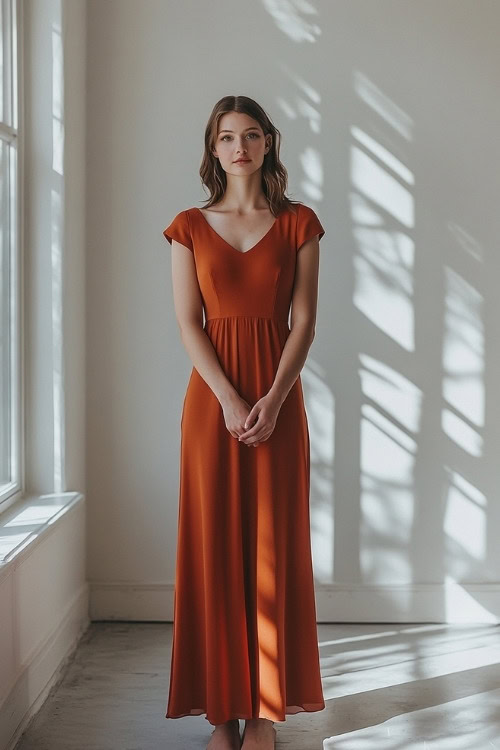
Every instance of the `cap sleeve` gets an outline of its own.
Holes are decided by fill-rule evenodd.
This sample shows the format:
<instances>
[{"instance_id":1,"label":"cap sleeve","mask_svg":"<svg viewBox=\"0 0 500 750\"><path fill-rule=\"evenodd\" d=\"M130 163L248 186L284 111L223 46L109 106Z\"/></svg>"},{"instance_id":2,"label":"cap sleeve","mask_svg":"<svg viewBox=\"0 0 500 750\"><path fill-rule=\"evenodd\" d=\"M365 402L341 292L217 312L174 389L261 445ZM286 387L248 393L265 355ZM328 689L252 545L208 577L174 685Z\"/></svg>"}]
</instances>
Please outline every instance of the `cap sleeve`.
<instances>
[{"instance_id":1,"label":"cap sleeve","mask_svg":"<svg viewBox=\"0 0 500 750\"><path fill-rule=\"evenodd\" d=\"M317 235L319 235L319 240L323 237L325 231L313 209L304 204L299 204L298 208L296 240L296 247L297 252L303 244Z\"/></svg>"},{"instance_id":2,"label":"cap sleeve","mask_svg":"<svg viewBox=\"0 0 500 750\"><path fill-rule=\"evenodd\" d=\"M163 234L170 244L172 244L172 240L174 239L185 246L193 252L193 247L188 214L185 210L176 215L172 222L163 230Z\"/></svg>"}]
</instances>

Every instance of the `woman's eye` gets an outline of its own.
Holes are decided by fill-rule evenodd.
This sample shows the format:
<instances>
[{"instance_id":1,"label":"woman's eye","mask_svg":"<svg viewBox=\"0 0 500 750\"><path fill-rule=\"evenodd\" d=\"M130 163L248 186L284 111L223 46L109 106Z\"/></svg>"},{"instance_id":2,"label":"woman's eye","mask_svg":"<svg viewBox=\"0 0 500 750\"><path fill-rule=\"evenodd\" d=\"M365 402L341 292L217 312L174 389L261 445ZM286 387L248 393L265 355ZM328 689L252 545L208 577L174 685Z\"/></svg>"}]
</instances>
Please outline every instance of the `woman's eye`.
<instances>
[{"instance_id":1,"label":"woman's eye","mask_svg":"<svg viewBox=\"0 0 500 750\"><path fill-rule=\"evenodd\" d=\"M254 138L258 138L259 136L259 134L257 133L251 133L247 135L254 137ZM231 138L231 136L227 135L226 135L221 138L222 142L223 141L227 138Z\"/></svg>"}]
</instances>

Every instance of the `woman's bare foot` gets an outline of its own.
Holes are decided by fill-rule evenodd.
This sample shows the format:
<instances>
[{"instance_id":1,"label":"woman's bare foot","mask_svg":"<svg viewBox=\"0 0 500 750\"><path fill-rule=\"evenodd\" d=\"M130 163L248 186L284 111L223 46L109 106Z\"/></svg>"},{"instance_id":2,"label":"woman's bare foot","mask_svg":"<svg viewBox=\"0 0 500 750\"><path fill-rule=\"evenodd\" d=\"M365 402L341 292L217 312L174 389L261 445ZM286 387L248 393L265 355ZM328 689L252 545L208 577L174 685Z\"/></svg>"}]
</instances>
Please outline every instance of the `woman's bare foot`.
<instances>
[{"instance_id":1,"label":"woman's bare foot","mask_svg":"<svg viewBox=\"0 0 500 750\"><path fill-rule=\"evenodd\" d=\"M256 719L246 720L245 727L243 734L243 742L241 746L241 750L275 750L276 731L271 720L258 718L260 719Z\"/></svg>"},{"instance_id":2,"label":"woman's bare foot","mask_svg":"<svg viewBox=\"0 0 500 750\"><path fill-rule=\"evenodd\" d=\"M209 742L207 746L207 750L240 750L240 744L239 723L238 719L232 719L225 723L217 725L213 731Z\"/></svg>"}]
</instances>

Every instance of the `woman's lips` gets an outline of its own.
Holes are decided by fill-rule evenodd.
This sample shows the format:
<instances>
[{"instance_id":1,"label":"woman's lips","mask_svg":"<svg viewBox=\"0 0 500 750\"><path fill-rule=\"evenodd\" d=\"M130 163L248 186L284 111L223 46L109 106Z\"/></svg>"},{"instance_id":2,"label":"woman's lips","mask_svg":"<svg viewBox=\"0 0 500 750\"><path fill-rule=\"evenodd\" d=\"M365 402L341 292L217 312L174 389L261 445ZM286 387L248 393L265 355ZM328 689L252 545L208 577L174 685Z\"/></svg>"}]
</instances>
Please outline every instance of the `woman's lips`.
<instances>
[{"instance_id":1,"label":"woman's lips","mask_svg":"<svg viewBox=\"0 0 500 750\"><path fill-rule=\"evenodd\" d=\"M240 164L248 163L251 161L248 159L244 160L238 160L233 163Z\"/></svg>"}]
</instances>

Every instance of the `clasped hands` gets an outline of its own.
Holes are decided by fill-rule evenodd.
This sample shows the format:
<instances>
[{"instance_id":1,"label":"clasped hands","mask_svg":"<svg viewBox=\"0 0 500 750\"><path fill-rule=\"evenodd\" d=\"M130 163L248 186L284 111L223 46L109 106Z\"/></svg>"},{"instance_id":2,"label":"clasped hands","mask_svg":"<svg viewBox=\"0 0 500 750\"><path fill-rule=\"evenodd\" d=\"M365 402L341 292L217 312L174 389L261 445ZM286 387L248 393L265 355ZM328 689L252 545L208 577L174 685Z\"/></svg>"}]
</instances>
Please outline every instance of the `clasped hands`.
<instances>
[{"instance_id":1,"label":"clasped hands","mask_svg":"<svg viewBox=\"0 0 500 750\"><path fill-rule=\"evenodd\" d=\"M280 401L272 393L268 393L252 406L244 399L237 394L222 405L226 427L232 436L249 446L257 447L261 443L267 440L274 430L281 405Z\"/></svg>"}]
</instances>

